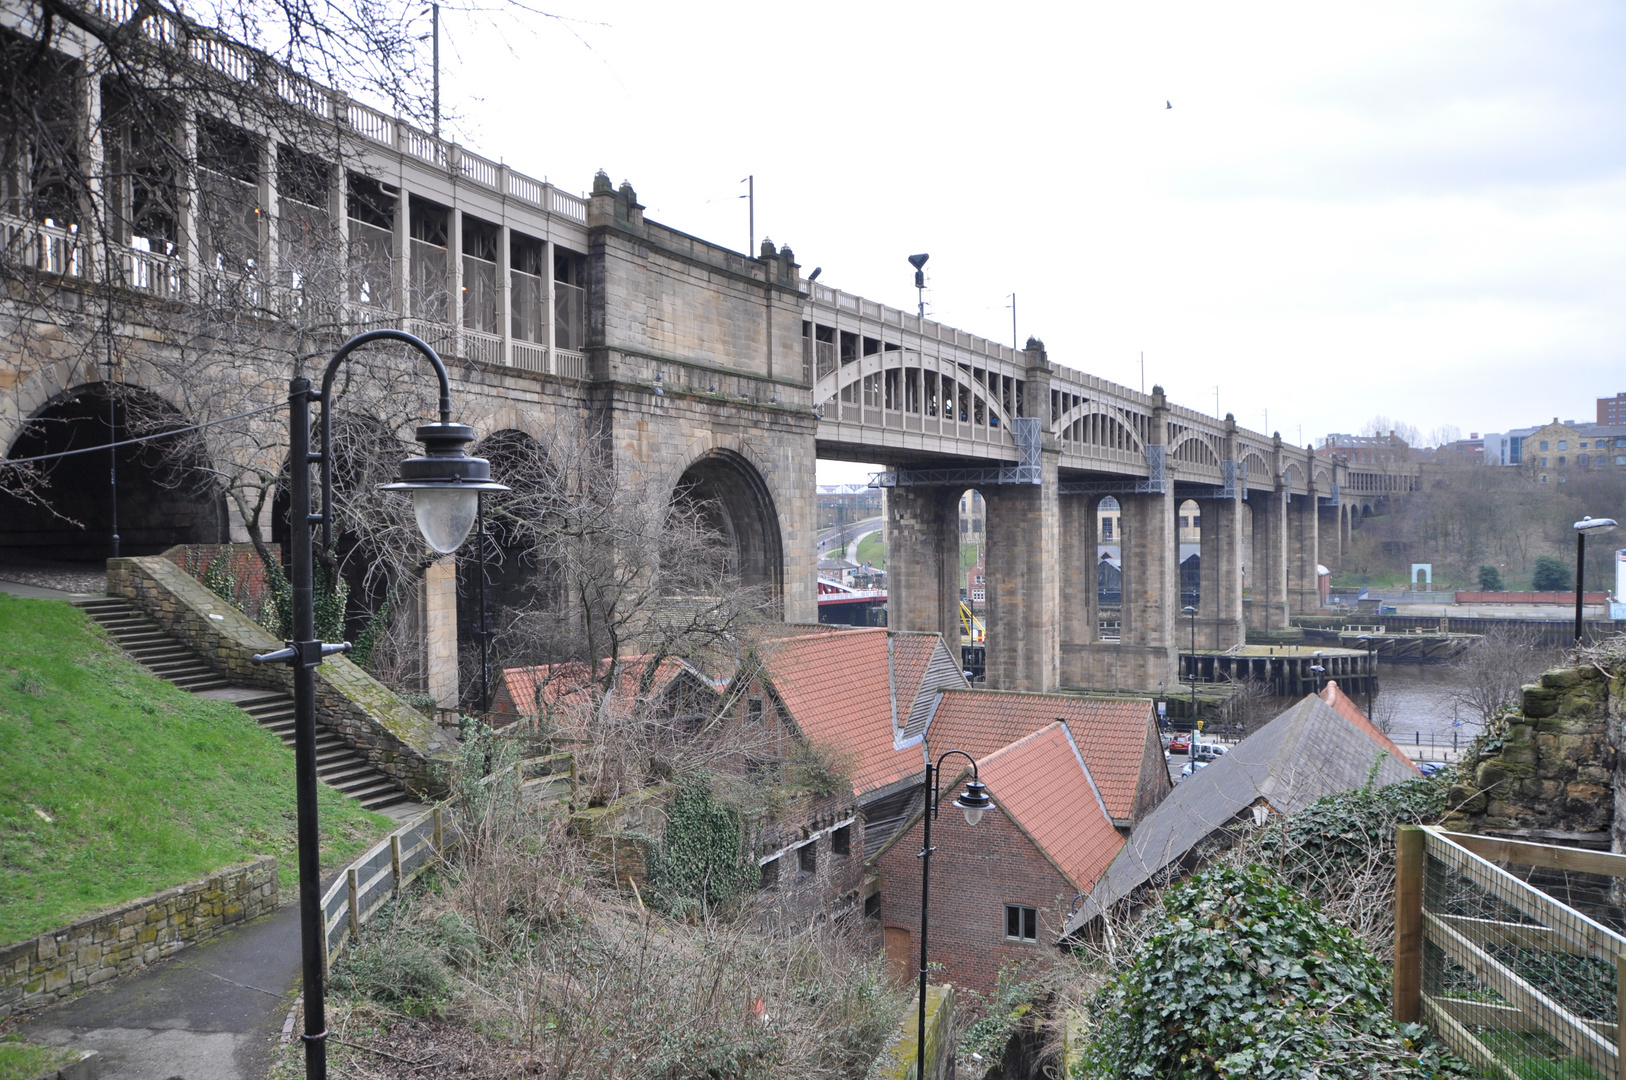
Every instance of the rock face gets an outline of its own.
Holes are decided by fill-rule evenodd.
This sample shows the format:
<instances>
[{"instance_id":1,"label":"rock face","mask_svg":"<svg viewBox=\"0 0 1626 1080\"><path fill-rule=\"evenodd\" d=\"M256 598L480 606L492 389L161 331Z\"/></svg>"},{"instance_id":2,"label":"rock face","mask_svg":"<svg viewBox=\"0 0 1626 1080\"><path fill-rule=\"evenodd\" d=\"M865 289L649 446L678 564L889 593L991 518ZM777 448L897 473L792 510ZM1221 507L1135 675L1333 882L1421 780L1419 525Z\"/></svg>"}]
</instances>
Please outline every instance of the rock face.
<instances>
[{"instance_id":1,"label":"rock face","mask_svg":"<svg viewBox=\"0 0 1626 1080\"><path fill-rule=\"evenodd\" d=\"M1507 733L1482 745L1478 756L1464 761L1463 780L1452 788L1448 827L1477 832L1492 830L1544 830L1581 833L1614 832L1614 850L1621 851L1626 828L1616 824L1617 789L1621 782L1616 770L1621 693L1626 692L1626 678L1609 676L1595 666L1548 670L1537 683L1523 687L1521 713L1508 718Z\"/></svg>"}]
</instances>

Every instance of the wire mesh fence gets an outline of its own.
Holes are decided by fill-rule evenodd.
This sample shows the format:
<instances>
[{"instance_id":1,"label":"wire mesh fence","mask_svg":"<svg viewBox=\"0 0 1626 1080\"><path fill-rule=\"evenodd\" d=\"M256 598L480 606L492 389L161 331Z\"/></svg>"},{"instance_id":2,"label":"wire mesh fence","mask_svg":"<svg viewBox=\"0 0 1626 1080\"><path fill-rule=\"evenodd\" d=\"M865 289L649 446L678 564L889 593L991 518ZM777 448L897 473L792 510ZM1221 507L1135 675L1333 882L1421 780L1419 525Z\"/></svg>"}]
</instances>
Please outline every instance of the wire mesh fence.
<instances>
[{"instance_id":1,"label":"wire mesh fence","mask_svg":"<svg viewBox=\"0 0 1626 1080\"><path fill-rule=\"evenodd\" d=\"M1618 1023L1626 984L1626 939L1617 899L1618 879L1626 875L1626 856L1428 829L1418 829L1397 870L1396 1018L1424 1018L1461 1057L1489 1076L1535 1080L1626 1080Z\"/></svg>"}]
</instances>

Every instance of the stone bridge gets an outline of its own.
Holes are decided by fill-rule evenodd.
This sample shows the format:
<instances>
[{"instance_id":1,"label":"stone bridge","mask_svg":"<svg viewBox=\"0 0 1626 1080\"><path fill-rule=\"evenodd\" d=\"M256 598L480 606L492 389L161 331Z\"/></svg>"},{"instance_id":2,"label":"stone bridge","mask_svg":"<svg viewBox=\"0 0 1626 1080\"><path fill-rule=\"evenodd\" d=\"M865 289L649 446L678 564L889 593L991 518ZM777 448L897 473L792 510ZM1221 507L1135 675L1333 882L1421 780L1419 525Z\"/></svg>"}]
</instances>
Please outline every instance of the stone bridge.
<instances>
[{"instance_id":1,"label":"stone bridge","mask_svg":"<svg viewBox=\"0 0 1626 1080\"><path fill-rule=\"evenodd\" d=\"M1285 628L1291 613L1317 607L1317 562L1335 569L1350 517L1349 489L1380 498L1395 478L1367 476L1268 435L1171 403L1161 387L1145 395L1052 361L1037 339L1021 351L804 279L792 250L769 243L746 255L646 219L632 186L599 174L585 198L569 194L326 89L303 85L287 91L289 101L340 133L335 142L290 149L286 129L237 107L229 123L198 106L180 111L177 146L234 145L230 163L201 159L175 185L169 216L144 209L143 236L97 223L134 220L128 185L105 184L76 220L17 212L0 222L11 279L0 336L0 445L14 458L105 439L104 358L128 389L179 403L173 336L160 328L233 275L215 218L252 221L234 287L250 289L272 335L305 284L285 266L295 236L319 235L345 269L339 288L350 329L398 325L427 339L454 362L457 415L485 438L588 425L617 465L711 500L744 579L772 587L787 622L816 620L814 465L818 457L885 464L892 626L959 636L959 497L972 487L987 501L989 686L1014 689L1172 686L1185 625L1179 604L1177 506L1201 501L1200 648L1242 643L1246 627ZM105 459L63 458L54 489L70 503L77 526L14 506L0 506L0 552L100 557L107 531ZM178 499L131 454L120 481L126 554L243 536L245 524L218 498ZM1097 508L1108 495L1122 507L1122 637L1100 641L1096 614ZM98 57L62 44L78 67L71 107L105 175L117 176L117 122L102 116ZM287 371L263 364L243 374L243 405L268 404L285 392Z\"/></svg>"}]
</instances>

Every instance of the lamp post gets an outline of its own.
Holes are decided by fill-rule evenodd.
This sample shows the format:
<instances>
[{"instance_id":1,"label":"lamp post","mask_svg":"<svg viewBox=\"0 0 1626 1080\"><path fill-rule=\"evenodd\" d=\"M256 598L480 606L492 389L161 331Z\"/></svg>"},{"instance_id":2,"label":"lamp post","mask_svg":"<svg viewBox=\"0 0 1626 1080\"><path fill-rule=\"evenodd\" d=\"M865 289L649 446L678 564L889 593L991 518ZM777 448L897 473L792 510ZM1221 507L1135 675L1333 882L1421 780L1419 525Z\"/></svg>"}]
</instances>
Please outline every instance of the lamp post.
<instances>
[{"instance_id":1,"label":"lamp post","mask_svg":"<svg viewBox=\"0 0 1626 1080\"><path fill-rule=\"evenodd\" d=\"M927 802L923 819L922 878L920 929L920 963L918 977L917 1076L925 1077L925 1049L930 861L934 849L931 843L931 825L939 810L938 784L943 761L954 755L965 757L971 764L973 774L964 791L952 803L964 812L968 825L975 826L993 805L978 777L976 760L962 750L949 750L939 757L934 767L928 759L923 783Z\"/></svg>"},{"instance_id":2,"label":"lamp post","mask_svg":"<svg viewBox=\"0 0 1626 1080\"><path fill-rule=\"evenodd\" d=\"M1324 666L1318 665L1311 665L1310 670L1313 674L1315 682L1315 692L1318 697L1321 690L1321 677L1325 670Z\"/></svg>"},{"instance_id":3,"label":"lamp post","mask_svg":"<svg viewBox=\"0 0 1626 1080\"><path fill-rule=\"evenodd\" d=\"M428 359L440 381L440 421L418 427L416 438L425 445L426 456L402 461L398 480L382 488L412 492L417 524L430 548L441 554L452 553L463 543L475 521L479 492L508 489L491 481L488 461L467 456L462 447L473 439L473 428L452 423L449 379L443 362L428 344L405 332L387 329L357 334L338 349L325 369L320 392L305 377L294 377L290 387L290 542L293 636L284 649L252 657L255 663L287 662L293 669L295 716L296 791L304 1014L307 1080L326 1080L323 949L317 795L314 669L326 655L351 651L351 643L325 644L315 637L314 620L312 526L320 523L324 548L332 548L332 385L340 364L357 348L378 341L398 341L417 349ZM321 451L311 453L310 404L322 402ZM321 501L319 514L312 514L311 465L321 467Z\"/></svg>"},{"instance_id":4,"label":"lamp post","mask_svg":"<svg viewBox=\"0 0 1626 1080\"><path fill-rule=\"evenodd\" d=\"M1181 610L1189 616L1191 645L1188 675L1191 683L1191 695L1190 718L1195 728L1197 716L1197 682L1198 678L1195 647L1195 619L1198 609L1194 606L1186 606Z\"/></svg>"},{"instance_id":5,"label":"lamp post","mask_svg":"<svg viewBox=\"0 0 1626 1080\"><path fill-rule=\"evenodd\" d=\"M1583 633L1584 559L1585 537L1589 532L1604 531L1617 527L1617 521L1609 518L1595 519L1585 515L1581 521L1574 523L1573 527L1576 532L1577 547L1576 591L1574 637L1575 643L1579 646Z\"/></svg>"},{"instance_id":6,"label":"lamp post","mask_svg":"<svg viewBox=\"0 0 1626 1080\"><path fill-rule=\"evenodd\" d=\"M1357 637L1357 641L1365 642L1364 648L1366 649L1368 660L1366 687L1367 713L1368 720L1373 716L1373 690L1375 682L1375 665L1374 642L1370 635L1363 634Z\"/></svg>"}]
</instances>

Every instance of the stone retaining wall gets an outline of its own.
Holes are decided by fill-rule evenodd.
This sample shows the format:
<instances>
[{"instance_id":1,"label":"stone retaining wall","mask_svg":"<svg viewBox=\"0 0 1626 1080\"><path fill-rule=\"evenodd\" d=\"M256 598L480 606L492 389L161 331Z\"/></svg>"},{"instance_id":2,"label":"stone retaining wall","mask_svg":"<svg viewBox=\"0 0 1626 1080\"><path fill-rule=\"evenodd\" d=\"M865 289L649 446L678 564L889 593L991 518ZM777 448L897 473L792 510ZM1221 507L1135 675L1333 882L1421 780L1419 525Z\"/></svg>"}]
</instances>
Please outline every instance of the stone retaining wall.
<instances>
[{"instance_id":1,"label":"stone retaining wall","mask_svg":"<svg viewBox=\"0 0 1626 1080\"><path fill-rule=\"evenodd\" d=\"M136 970L214 936L235 925L276 909L279 897L276 859L269 856L218 871L208 877L80 919L61 929L0 949L0 1019L24 1008L35 1008Z\"/></svg>"},{"instance_id":2,"label":"stone retaining wall","mask_svg":"<svg viewBox=\"0 0 1626 1080\"><path fill-rule=\"evenodd\" d=\"M108 560L107 594L129 599L201 655L213 669L241 685L291 693L294 673L286 664L254 665L250 657L280 649L284 644L164 557L134 557ZM399 781L418 797L432 796L444 789L446 768L451 762L452 740L429 718L400 700L394 693L342 656L328 656L316 670L316 706L320 721L361 754L371 765Z\"/></svg>"},{"instance_id":3,"label":"stone retaining wall","mask_svg":"<svg viewBox=\"0 0 1626 1080\"><path fill-rule=\"evenodd\" d=\"M1547 671L1537 683L1523 687L1521 713L1507 718L1507 728L1499 743L1492 742L1480 756L1463 762L1464 779L1451 789L1451 804L1457 808L1446 824L1469 831L1533 829L1583 833L1609 831L1615 811L1616 752L1611 739L1612 713L1618 718L1619 689L1601 669L1588 666Z\"/></svg>"}]
</instances>

